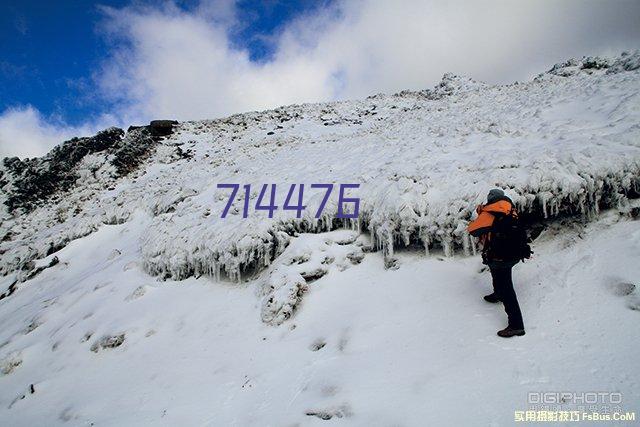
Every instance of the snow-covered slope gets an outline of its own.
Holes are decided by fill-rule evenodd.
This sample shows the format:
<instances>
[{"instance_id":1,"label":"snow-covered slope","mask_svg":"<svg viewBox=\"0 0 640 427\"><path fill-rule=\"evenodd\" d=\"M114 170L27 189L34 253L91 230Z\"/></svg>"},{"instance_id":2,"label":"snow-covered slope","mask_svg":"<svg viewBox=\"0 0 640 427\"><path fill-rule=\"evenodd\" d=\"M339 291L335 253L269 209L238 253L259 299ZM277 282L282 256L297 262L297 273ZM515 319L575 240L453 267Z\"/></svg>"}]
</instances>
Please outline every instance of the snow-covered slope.
<instances>
[{"instance_id":1,"label":"snow-covered slope","mask_svg":"<svg viewBox=\"0 0 640 427\"><path fill-rule=\"evenodd\" d=\"M304 425L339 419L358 425L421 425L433 422L473 423L478 413L483 423L508 423L516 409L527 406L524 390L557 388L614 389L637 396L640 391L630 358L640 348L628 335L637 322L638 224L630 220L640 189L640 53L610 59L588 58L557 65L530 82L495 87L447 73L434 89L335 103L296 105L209 121L182 122L166 133L153 127L106 131L95 137L67 142L42 159L5 159L1 168L2 200L7 202L0 229L0 321L0 420L5 424L103 424ZM514 343L498 342L493 333L505 322L500 307L488 306L479 298L487 285L477 259L457 255L474 254L476 245L464 230L475 207L494 185L504 188L530 220L572 218L568 228L555 221L536 242L536 260L520 267L517 277L528 334ZM254 209L243 219L243 186L250 183L253 206L263 184L277 184L276 204L281 207L291 184L305 184L304 214L278 209L272 218ZM361 199L359 219L338 219L337 187L319 219L313 218L325 192L310 186L317 183L361 184L348 195ZM220 218L230 191L216 188L218 184L240 184L240 191L226 218ZM577 345L585 355L584 361L565 363ZM598 344L617 349L615 359ZM611 209L606 218L597 219L600 209ZM598 221L579 232L585 219ZM550 353L539 342L559 348Z\"/></svg>"},{"instance_id":2,"label":"snow-covered slope","mask_svg":"<svg viewBox=\"0 0 640 427\"><path fill-rule=\"evenodd\" d=\"M413 237L429 246L444 246L447 252L467 242L461 227L490 185L509 187L522 210L532 209L551 216L564 210L597 211L598 203L614 204L629 191L637 189L639 149L638 53L617 59L633 71L612 67L613 74L599 68L578 69L574 60L526 83L492 87L448 74L436 89L332 104L295 105L265 112L241 114L220 120L182 123L175 134L162 142L155 153L135 174L123 179L115 171L112 154L96 153L84 157L79 164L78 185L29 216L3 221L3 230L13 232L12 242L3 242L2 272L8 272L47 249L47 244L88 232L101 223L123 221L140 208L156 218L145 243L145 265L150 273L178 278L221 270L238 277L240 268L260 254L268 254L286 223L304 229L329 228L335 213L335 199L326 207L323 222L312 219L323 191L311 191L309 183L361 183L358 195L362 201L360 225L367 225L378 242L391 253L394 241L406 242ZM252 212L248 219L241 218L242 193L228 218L220 220L228 191L215 189L217 183L253 184L253 199L263 183L280 185L277 200L280 207L290 184L307 184L305 217L296 222L293 212L278 210L271 221L264 212ZM557 76L564 69L570 77Z\"/></svg>"},{"instance_id":3,"label":"snow-covered slope","mask_svg":"<svg viewBox=\"0 0 640 427\"><path fill-rule=\"evenodd\" d=\"M330 424L368 426L479 425L512 425L515 410L528 410L527 391L615 391L624 394L623 409L637 411L639 341L635 336L639 324L640 230L637 223L613 213L585 228L578 225L545 231L537 241L535 258L515 269L515 281L527 328L526 337L505 341L494 333L506 324L502 308L482 301L491 280L476 258L425 257L420 251L399 253L400 269L385 270L381 253L367 254L360 264L341 270L336 263L330 264L326 275L311 284L303 306L293 319L275 328L262 323L257 315L260 304L254 284L225 284L206 278L159 282L141 270L139 240L150 220L140 213L123 225L104 225L98 232L73 242L54 255L60 260L0 304L0 352L0 424L15 426L48 425L97 425L309 426ZM336 239L332 234L301 235L300 239Z\"/></svg>"}]
</instances>

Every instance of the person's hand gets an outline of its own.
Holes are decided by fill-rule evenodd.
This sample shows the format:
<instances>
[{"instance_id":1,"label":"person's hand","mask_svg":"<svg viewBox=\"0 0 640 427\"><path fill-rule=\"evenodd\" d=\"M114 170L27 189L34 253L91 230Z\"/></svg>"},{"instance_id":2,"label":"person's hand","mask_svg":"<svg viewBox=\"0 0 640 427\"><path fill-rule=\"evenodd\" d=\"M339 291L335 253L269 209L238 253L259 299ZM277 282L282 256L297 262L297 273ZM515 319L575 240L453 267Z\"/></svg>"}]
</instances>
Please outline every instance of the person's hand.
<instances>
[{"instance_id":1,"label":"person's hand","mask_svg":"<svg viewBox=\"0 0 640 427\"><path fill-rule=\"evenodd\" d=\"M479 214L481 213L482 209L485 206L482 204L478 204L476 208L476 212Z\"/></svg>"}]
</instances>

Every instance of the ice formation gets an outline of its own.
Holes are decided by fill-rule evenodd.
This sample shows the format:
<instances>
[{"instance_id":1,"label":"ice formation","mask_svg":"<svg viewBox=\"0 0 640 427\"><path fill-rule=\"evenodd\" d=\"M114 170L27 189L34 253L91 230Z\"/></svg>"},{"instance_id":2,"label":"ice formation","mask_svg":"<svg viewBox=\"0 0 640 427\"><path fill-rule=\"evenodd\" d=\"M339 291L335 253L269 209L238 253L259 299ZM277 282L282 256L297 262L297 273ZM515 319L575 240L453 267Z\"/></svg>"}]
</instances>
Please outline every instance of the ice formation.
<instances>
[{"instance_id":1,"label":"ice formation","mask_svg":"<svg viewBox=\"0 0 640 427\"><path fill-rule=\"evenodd\" d=\"M142 265L149 274L164 278L180 279L205 274L239 281L270 266L297 235L343 228L370 235L373 245L392 261L395 248L418 243L428 252L435 248L447 254L475 252L474 243L464 231L467 223L490 187L503 187L522 211L541 218L578 214L593 218L601 208L622 206L640 193L640 56L637 51L614 59L588 58L561 63L529 82L492 86L449 74L434 89L370 97L364 100L287 106L267 111L238 114L223 119L179 123L172 134L152 141L145 138L144 162L119 169L117 159L130 145L118 141L114 149L92 150L70 167L76 180L28 210L2 211L0 273L19 283L37 266L35 261L65 246L68 242L96 231L102 224L124 223L136 215L144 216L147 229L140 243L143 255ZM229 193L216 187L221 183L252 185L251 204L255 202L262 184L278 184L276 203L280 208L291 184L305 184L305 210L301 218L279 208L271 219L262 211L250 211L247 219L241 216L244 199L240 191L226 219L219 218ZM359 219L338 219L336 188L319 219L314 216L324 191L310 189L312 183L358 183L360 188L350 194L361 199ZM284 300L294 298L304 285L295 272L277 270ZM14 198L19 173L5 160L2 168L3 202ZM267 317L286 317L286 310L279 306L266 309ZM139 129L131 129L121 141L129 141Z\"/></svg>"}]
</instances>

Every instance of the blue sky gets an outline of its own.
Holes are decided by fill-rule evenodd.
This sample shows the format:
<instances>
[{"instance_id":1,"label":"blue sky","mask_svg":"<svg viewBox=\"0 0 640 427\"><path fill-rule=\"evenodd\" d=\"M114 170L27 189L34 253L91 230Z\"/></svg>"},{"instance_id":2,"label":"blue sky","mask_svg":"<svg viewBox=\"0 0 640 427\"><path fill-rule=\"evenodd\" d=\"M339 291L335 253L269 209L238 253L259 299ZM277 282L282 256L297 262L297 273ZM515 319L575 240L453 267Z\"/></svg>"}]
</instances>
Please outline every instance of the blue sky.
<instances>
[{"instance_id":1,"label":"blue sky","mask_svg":"<svg viewBox=\"0 0 640 427\"><path fill-rule=\"evenodd\" d=\"M119 0L95 2L76 0L41 1L27 0L0 3L0 156L39 156L69 137L87 135L109 126L125 127L160 118L187 120L218 118L238 112L271 108L286 104L360 98L370 94L433 87L447 71L495 84L527 80L560 61L585 55L613 55L640 47L640 1L636 0L399 0L303 0L299 1L197 0Z\"/></svg>"},{"instance_id":2,"label":"blue sky","mask_svg":"<svg viewBox=\"0 0 640 427\"><path fill-rule=\"evenodd\" d=\"M96 2L76 0L44 1L25 0L18 2L3 1L0 10L0 111L20 105L32 105L46 116L54 116L71 125L79 124L109 108L109 103L90 96L93 84L92 75L107 55L110 46L104 36L99 31L100 24L105 18L100 6L123 7L131 3L125 0ZM237 5L240 20L243 25L232 33L232 41L237 48L248 49L252 61L267 61L273 49L267 37L291 19L301 14L312 12L314 8L327 6L328 1L272 1L240 1ZM175 3L187 12L197 6L197 2L183 1Z\"/></svg>"}]
</instances>

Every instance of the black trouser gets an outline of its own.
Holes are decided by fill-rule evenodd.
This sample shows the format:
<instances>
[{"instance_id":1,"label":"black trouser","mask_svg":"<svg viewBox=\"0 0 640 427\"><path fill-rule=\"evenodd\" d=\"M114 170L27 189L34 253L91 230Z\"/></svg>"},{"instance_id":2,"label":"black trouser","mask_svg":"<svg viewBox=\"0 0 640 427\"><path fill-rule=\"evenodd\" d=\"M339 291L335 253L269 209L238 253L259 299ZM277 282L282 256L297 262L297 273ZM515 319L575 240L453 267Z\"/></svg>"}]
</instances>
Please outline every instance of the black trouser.
<instances>
[{"instance_id":1,"label":"black trouser","mask_svg":"<svg viewBox=\"0 0 640 427\"><path fill-rule=\"evenodd\" d=\"M492 278L494 292L500 299L503 302L505 311L508 317L508 326L514 329L524 329L521 311L517 299L513 286L512 277L512 269L513 265L507 264L508 265L492 264L490 267Z\"/></svg>"}]
</instances>

